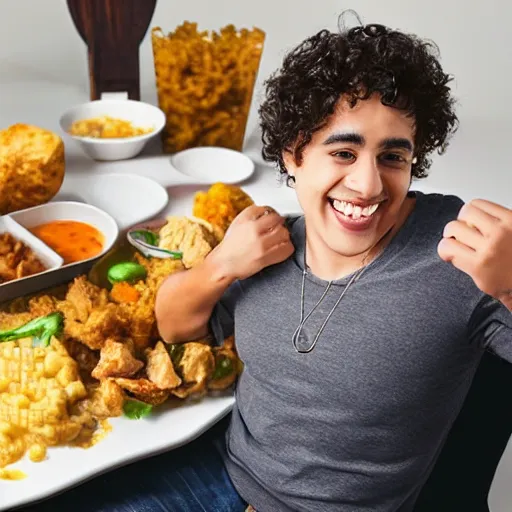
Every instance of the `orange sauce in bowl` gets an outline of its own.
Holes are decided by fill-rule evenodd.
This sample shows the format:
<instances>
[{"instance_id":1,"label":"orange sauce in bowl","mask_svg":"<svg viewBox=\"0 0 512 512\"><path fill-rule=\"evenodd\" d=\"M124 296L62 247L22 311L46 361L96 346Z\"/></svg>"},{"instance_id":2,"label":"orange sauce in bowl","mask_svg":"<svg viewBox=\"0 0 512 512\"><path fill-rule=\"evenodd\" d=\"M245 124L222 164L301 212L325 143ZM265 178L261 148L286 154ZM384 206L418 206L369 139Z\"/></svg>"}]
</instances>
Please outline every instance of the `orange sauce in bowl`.
<instances>
[{"instance_id":1,"label":"orange sauce in bowl","mask_svg":"<svg viewBox=\"0 0 512 512\"><path fill-rule=\"evenodd\" d=\"M98 255L102 251L104 244L104 237L102 233L92 225L83 222L68 220L57 220L42 224L31 228L30 231L64 259L64 264L68 264L85 260Z\"/></svg>"}]
</instances>

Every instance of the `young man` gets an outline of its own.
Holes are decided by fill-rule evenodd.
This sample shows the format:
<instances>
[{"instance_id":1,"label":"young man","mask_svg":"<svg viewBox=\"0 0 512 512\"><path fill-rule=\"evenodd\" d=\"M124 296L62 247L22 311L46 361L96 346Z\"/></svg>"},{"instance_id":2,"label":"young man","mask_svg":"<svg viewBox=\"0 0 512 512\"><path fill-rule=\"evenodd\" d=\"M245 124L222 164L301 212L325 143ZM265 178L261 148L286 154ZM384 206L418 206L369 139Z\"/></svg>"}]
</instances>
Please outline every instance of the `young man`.
<instances>
[{"instance_id":1,"label":"young man","mask_svg":"<svg viewBox=\"0 0 512 512\"><path fill-rule=\"evenodd\" d=\"M512 211L482 199L465 205L456 197L410 192L411 179L425 177L433 150L444 151L457 123L447 75L442 71L432 46L417 38L374 24L337 33L322 31L304 42L285 58L282 69L267 82L267 96L260 109L265 159L277 164L290 185L294 187L305 215L287 220L268 207L252 206L236 217L224 240L199 267L170 277L160 288L155 309L161 336L171 344L204 336L209 330L219 341L234 332L244 369L236 388L236 402L222 448L222 464L208 443L179 454L173 453L104 476L111 495L107 504L98 504L98 480L67 494L66 503L88 503L88 510L242 511L248 503L260 512L319 511L411 512L463 402L484 349L512 361Z\"/></svg>"}]
</instances>

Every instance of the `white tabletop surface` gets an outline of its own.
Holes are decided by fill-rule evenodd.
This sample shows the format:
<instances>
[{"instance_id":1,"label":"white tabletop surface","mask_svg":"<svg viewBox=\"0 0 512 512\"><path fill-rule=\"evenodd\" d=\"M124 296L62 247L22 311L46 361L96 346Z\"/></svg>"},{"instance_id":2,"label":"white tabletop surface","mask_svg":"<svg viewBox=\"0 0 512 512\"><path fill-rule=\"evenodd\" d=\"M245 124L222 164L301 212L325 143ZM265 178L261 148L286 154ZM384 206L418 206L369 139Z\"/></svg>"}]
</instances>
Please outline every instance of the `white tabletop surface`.
<instances>
[{"instance_id":1,"label":"white tabletop surface","mask_svg":"<svg viewBox=\"0 0 512 512\"><path fill-rule=\"evenodd\" d=\"M18 73L11 73L0 78L0 129L18 122L32 123L52 130L64 136L59 127L59 117L69 107L89 100L87 86L82 88L41 78L21 69ZM191 212L194 193L199 187L184 184L185 179L169 166L169 155L162 155L159 140L152 141L136 159L120 162L96 162L85 156L72 140L65 138L66 148L66 179L65 184L75 176L92 175L99 173L133 173L152 178L166 187L170 196L169 204L162 214L186 214ZM250 126L243 152L253 159L256 165L256 171L251 178L241 185L252 197L256 203L269 205L284 213L300 212L300 209L293 190L278 184L276 171L263 163L260 152L259 132ZM491 490L489 501L491 512L510 512L512 501L512 443L509 443L498 468ZM428 192L433 190L422 183L414 188ZM440 192L453 192L450 190L440 190ZM112 190L113 198L116 190Z\"/></svg>"}]
</instances>

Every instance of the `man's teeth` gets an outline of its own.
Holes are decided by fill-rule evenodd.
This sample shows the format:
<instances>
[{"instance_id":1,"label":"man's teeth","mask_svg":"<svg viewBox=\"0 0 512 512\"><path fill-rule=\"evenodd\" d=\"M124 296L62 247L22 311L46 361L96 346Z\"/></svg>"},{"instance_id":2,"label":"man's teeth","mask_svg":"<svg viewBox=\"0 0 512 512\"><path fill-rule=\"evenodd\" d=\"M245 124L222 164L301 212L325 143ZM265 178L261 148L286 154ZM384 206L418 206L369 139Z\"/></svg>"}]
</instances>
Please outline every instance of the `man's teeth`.
<instances>
[{"instance_id":1,"label":"man's teeth","mask_svg":"<svg viewBox=\"0 0 512 512\"><path fill-rule=\"evenodd\" d=\"M374 204L363 208L359 206L345 201L333 200L333 207L338 211L342 213L347 216L352 216L352 218L357 220L362 217L369 217L374 214L380 204Z\"/></svg>"}]
</instances>

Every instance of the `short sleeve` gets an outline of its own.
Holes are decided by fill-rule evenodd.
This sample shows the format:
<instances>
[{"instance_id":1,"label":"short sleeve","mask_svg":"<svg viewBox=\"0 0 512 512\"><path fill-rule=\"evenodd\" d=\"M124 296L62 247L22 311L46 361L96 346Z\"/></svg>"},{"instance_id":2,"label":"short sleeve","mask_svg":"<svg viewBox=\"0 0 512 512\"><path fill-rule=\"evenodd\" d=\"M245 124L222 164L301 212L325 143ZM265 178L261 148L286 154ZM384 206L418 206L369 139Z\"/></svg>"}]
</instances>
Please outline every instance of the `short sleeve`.
<instances>
[{"instance_id":1,"label":"short sleeve","mask_svg":"<svg viewBox=\"0 0 512 512\"><path fill-rule=\"evenodd\" d=\"M235 281L226 291L214 308L209 323L209 330L217 344L221 344L224 340L226 338L234 334L234 323L236 304L242 292L242 287L240 281Z\"/></svg>"},{"instance_id":2,"label":"short sleeve","mask_svg":"<svg viewBox=\"0 0 512 512\"><path fill-rule=\"evenodd\" d=\"M479 303L472 316L469 327L472 341L475 341L488 350L505 360L512 363L512 312L499 301L489 296L485 296Z\"/></svg>"}]
</instances>

